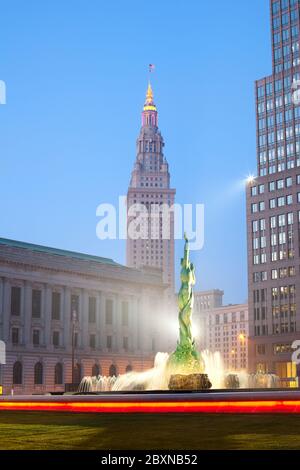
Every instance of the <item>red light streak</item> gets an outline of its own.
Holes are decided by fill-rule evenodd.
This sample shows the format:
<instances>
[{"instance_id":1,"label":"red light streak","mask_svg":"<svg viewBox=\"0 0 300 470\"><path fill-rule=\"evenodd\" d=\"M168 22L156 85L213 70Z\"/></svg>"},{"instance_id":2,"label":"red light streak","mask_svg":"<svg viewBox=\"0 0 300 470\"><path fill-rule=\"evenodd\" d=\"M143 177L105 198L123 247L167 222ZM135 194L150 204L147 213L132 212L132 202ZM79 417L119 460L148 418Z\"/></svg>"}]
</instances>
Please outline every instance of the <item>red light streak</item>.
<instances>
[{"instance_id":1,"label":"red light streak","mask_svg":"<svg viewBox=\"0 0 300 470\"><path fill-rule=\"evenodd\" d=\"M264 414L281 413L287 413L300 414L300 401L290 400L267 400L265 401L222 401L200 402L99 402L76 402L72 401L58 402L18 401L6 401L0 402L0 410L13 411L19 410L26 411L45 411L89 413L235 413L239 414L244 413Z\"/></svg>"}]
</instances>

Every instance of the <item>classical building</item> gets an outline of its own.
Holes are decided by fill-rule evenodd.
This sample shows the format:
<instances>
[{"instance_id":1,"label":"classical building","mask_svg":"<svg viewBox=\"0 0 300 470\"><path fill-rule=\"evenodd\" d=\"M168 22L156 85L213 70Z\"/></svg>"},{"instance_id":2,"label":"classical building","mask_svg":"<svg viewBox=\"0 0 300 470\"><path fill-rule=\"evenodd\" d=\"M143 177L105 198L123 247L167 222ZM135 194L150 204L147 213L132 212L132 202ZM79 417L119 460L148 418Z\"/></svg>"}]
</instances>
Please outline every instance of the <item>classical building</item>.
<instances>
[{"instance_id":1,"label":"classical building","mask_svg":"<svg viewBox=\"0 0 300 470\"><path fill-rule=\"evenodd\" d=\"M237 305L231 305L214 308L207 312L205 316L206 327L205 328L207 340L207 349L212 352L220 352L226 369L232 371L248 371L248 337L249 333L248 314L248 304L239 304Z\"/></svg>"},{"instance_id":2,"label":"classical building","mask_svg":"<svg viewBox=\"0 0 300 470\"><path fill-rule=\"evenodd\" d=\"M300 8L298 0L270 0L272 42L272 55L273 69L272 74L256 82L257 156L257 168L258 176L249 181L247 188L248 273L249 283L249 322L250 326L249 357L250 372L260 371L278 374L283 379L281 383L293 384L296 376L296 365L291 362L293 340L300 339L300 257L299 248L300 230L300 107L293 99L293 83L300 80Z\"/></svg>"},{"instance_id":3,"label":"classical building","mask_svg":"<svg viewBox=\"0 0 300 470\"><path fill-rule=\"evenodd\" d=\"M72 351L74 351L74 382L78 383L83 375L115 375L130 370L141 370L153 366L153 358L156 352L165 350L164 338L159 328L159 322L164 310L163 303L164 291L166 287L163 283L161 271L155 268L147 267L135 269L120 265L109 259L68 251L4 239L0 239L0 339L6 343L7 356L6 363L2 368L2 379L5 393L9 393L13 387L16 393L32 393L64 390L64 383L72 383Z\"/></svg>"},{"instance_id":4,"label":"classical building","mask_svg":"<svg viewBox=\"0 0 300 470\"><path fill-rule=\"evenodd\" d=\"M127 265L131 267L149 266L158 268L162 270L164 283L170 286L170 292L174 293L174 213L168 209L174 205L175 190L170 188L170 177L168 164L163 152L164 146L164 141L158 127L158 113L154 102L152 89L149 83L142 115L142 125L136 146L136 158L128 191L127 201L128 209ZM139 216L141 222L134 223Z\"/></svg>"}]
</instances>

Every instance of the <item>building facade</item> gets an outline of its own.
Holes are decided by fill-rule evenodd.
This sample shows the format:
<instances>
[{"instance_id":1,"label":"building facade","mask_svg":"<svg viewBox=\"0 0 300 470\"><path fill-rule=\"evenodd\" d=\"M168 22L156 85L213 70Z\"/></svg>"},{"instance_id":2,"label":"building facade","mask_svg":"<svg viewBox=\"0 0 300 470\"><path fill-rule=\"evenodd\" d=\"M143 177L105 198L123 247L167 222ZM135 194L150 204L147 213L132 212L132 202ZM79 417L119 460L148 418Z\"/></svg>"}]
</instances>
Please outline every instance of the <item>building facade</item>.
<instances>
[{"instance_id":1,"label":"building facade","mask_svg":"<svg viewBox=\"0 0 300 470\"><path fill-rule=\"evenodd\" d=\"M226 370L231 371L248 371L248 337L249 333L248 312L248 304L239 304L213 308L205 314L205 328L207 340L207 349L212 352L220 352Z\"/></svg>"},{"instance_id":2,"label":"building facade","mask_svg":"<svg viewBox=\"0 0 300 470\"><path fill-rule=\"evenodd\" d=\"M143 370L153 366L154 353L165 350L165 341L159 328L159 319L163 312L164 287L161 271L147 266L139 270L120 265L109 259L4 239L0 239L0 339L6 343L6 364L1 366L4 393L10 393L12 387L17 394L64 391L64 383L72 383L72 349L74 353L73 379L77 384L84 375L114 375L121 374L129 370Z\"/></svg>"},{"instance_id":3,"label":"building facade","mask_svg":"<svg viewBox=\"0 0 300 470\"><path fill-rule=\"evenodd\" d=\"M209 348L209 337L206 323L206 319L207 315L216 308L222 307L223 303L223 298L224 292L218 289L207 291L194 291L194 321L198 343L198 347L202 350Z\"/></svg>"},{"instance_id":4,"label":"building facade","mask_svg":"<svg viewBox=\"0 0 300 470\"><path fill-rule=\"evenodd\" d=\"M128 213L127 258L127 265L131 267L149 266L158 268L162 270L164 283L170 286L170 292L174 292L174 213L169 209L174 205L175 190L170 188L170 176L168 164L163 152L164 146L164 141L158 127L158 112L154 102L152 89L149 83L142 115L142 125L137 142L136 158L127 195Z\"/></svg>"},{"instance_id":5,"label":"building facade","mask_svg":"<svg viewBox=\"0 0 300 470\"><path fill-rule=\"evenodd\" d=\"M298 0L270 0L270 6L272 41L272 55L273 69L272 74L256 82L257 157L257 177L247 183L247 221L250 337L249 342L250 372L258 371L278 374L286 384L293 384L296 376L296 365L291 362L293 340L300 338L300 259L299 255L300 217L300 108L294 100L294 85L300 78L300 6Z\"/></svg>"}]
</instances>

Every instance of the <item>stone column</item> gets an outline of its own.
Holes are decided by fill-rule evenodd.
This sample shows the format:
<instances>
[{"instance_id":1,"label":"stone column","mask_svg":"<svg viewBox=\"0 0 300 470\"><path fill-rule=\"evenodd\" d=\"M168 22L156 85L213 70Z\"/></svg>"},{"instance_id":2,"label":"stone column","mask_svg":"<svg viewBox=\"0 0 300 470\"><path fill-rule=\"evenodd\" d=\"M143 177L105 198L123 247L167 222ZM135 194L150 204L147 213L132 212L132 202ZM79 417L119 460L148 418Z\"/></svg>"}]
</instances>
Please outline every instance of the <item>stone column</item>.
<instances>
[{"instance_id":1,"label":"stone column","mask_svg":"<svg viewBox=\"0 0 300 470\"><path fill-rule=\"evenodd\" d=\"M105 350L107 346L106 341L107 332L105 320L105 297L102 292L100 295L99 302L99 316L100 336L100 342L102 350Z\"/></svg>"},{"instance_id":2,"label":"stone column","mask_svg":"<svg viewBox=\"0 0 300 470\"><path fill-rule=\"evenodd\" d=\"M122 305L121 300L119 295L116 295L115 305L114 324L113 326L114 334L115 341L114 348L117 352L121 352L123 349L123 337L122 316Z\"/></svg>"},{"instance_id":3,"label":"stone column","mask_svg":"<svg viewBox=\"0 0 300 470\"><path fill-rule=\"evenodd\" d=\"M9 328L10 322L10 305L11 287L10 283L8 279L4 279L3 292L3 338L5 342L9 342L11 341Z\"/></svg>"},{"instance_id":4,"label":"stone column","mask_svg":"<svg viewBox=\"0 0 300 470\"><path fill-rule=\"evenodd\" d=\"M80 314L81 318L80 322L81 326L80 331L81 329L82 335L82 345L85 349L89 347L89 294L86 290L82 290Z\"/></svg>"}]
</instances>

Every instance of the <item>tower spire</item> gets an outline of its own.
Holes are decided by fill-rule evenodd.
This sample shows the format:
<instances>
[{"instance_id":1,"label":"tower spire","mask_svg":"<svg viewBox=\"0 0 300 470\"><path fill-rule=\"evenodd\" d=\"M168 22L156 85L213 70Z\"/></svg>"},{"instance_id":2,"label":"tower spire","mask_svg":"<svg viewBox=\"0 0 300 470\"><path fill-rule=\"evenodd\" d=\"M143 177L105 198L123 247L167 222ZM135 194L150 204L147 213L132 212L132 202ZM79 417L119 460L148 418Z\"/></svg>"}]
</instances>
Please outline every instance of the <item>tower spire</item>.
<instances>
[{"instance_id":1,"label":"tower spire","mask_svg":"<svg viewBox=\"0 0 300 470\"><path fill-rule=\"evenodd\" d=\"M148 126L153 127L157 127L158 125L158 115L156 106L154 102L154 97L152 88L150 80L149 80L147 89L146 93L146 97L143 109L142 118L142 127Z\"/></svg>"}]
</instances>

